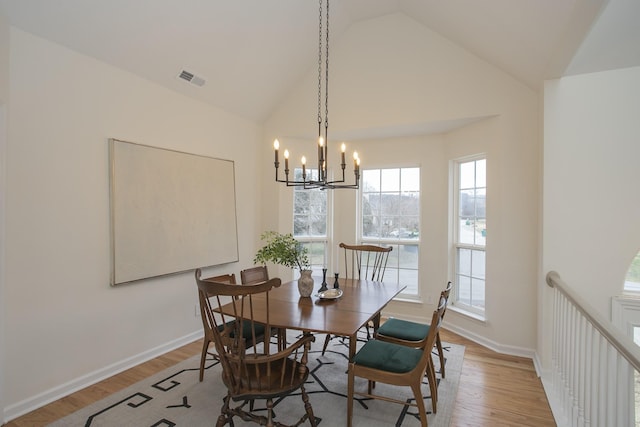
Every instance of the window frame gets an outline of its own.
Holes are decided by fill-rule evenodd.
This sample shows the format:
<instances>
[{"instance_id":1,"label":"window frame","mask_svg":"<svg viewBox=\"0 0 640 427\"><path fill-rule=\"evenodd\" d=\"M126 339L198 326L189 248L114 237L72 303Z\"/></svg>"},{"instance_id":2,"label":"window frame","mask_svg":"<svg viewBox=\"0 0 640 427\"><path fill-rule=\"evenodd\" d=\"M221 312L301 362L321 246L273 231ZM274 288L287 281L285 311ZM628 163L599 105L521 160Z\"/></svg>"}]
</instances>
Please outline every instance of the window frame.
<instances>
[{"instance_id":1,"label":"window frame","mask_svg":"<svg viewBox=\"0 0 640 427\"><path fill-rule=\"evenodd\" d=\"M420 282L420 260L421 240L420 236L422 231L422 197L423 192L422 183L422 166L413 164L412 165L372 166L362 169L362 175L366 171L376 170L380 171L385 170L398 170L401 177L401 169L417 169L419 177L418 180L419 185L418 194L418 210L417 214L419 231L418 238L407 239L409 238L372 237L364 236L363 204L364 186L364 179L361 177L361 184L358 193L358 197L356 213L356 223L358 232L357 241L361 244L371 244L385 246L393 246L394 250L390 254L389 260L393 259L394 252L398 253L399 246L415 246L417 249L417 266L415 269L399 268L399 266L391 266L387 265L387 269L398 270L398 281L400 274L400 270L410 270L415 271L416 276L415 293L411 293L404 291L398 295L398 298L409 300L420 300L421 295ZM384 193L381 188L378 193ZM385 279L389 279L386 274L385 275Z\"/></svg>"},{"instance_id":2,"label":"window frame","mask_svg":"<svg viewBox=\"0 0 640 427\"><path fill-rule=\"evenodd\" d=\"M625 275L625 282L623 288L623 293L631 295L640 295L640 279L638 277L640 270L640 249L635 256L631 261L630 265Z\"/></svg>"},{"instance_id":3,"label":"window frame","mask_svg":"<svg viewBox=\"0 0 640 427\"><path fill-rule=\"evenodd\" d=\"M486 320L487 287L486 266L487 265L486 234L484 244L480 245L476 243L460 243L460 195L463 190L460 186L461 165L467 163L485 160L485 186L477 188L474 176L474 191L482 187L485 193L485 225L487 218L486 208L487 192L487 171L488 157L485 152L472 155L456 158L451 161L451 177L450 196L452 201L451 206L451 211L449 216L451 225L451 237L450 270L454 285L452 291L451 305L458 311L480 320ZM484 281L483 302L483 308L468 303L460 299L460 287L459 274L460 258L458 254L460 250L467 250L471 251L469 259L473 260L473 251L482 252L484 255L484 265L482 268L484 275L482 279ZM469 276L470 281L474 278L474 274L472 261L471 260ZM470 283L470 290L473 295L473 288ZM480 279L476 275L475 279ZM471 294L470 298L472 302Z\"/></svg>"}]
</instances>

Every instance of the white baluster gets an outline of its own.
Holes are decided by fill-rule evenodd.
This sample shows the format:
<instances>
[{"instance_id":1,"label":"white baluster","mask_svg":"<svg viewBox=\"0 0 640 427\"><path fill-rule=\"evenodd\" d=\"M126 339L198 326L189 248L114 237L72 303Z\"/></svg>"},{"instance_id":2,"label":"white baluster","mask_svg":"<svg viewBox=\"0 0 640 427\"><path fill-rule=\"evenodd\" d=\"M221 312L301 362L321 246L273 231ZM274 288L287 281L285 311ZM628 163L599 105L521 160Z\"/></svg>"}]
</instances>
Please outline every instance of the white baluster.
<instances>
[{"instance_id":1,"label":"white baluster","mask_svg":"<svg viewBox=\"0 0 640 427\"><path fill-rule=\"evenodd\" d=\"M616 409L617 411L616 394L617 389L616 384L617 380L616 369L616 365L617 353L614 348L607 344L607 366L606 370L607 376L607 401L608 399L607 411L606 426L616 427Z\"/></svg>"},{"instance_id":2,"label":"white baluster","mask_svg":"<svg viewBox=\"0 0 640 427\"><path fill-rule=\"evenodd\" d=\"M576 375L577 365L576 361L577 321L578 313L572 303L570 306L570 331L569 329L570 337L569 344L570 346L568 354L567 366L569 374L569 402L568 402L571 413L571 422L573 426L577 426L577 410L576 399L577 382Z\"/></svg>"},{"instance_id":3,"label":"white baluster","mask_svg":"<svg viewBox=\"0 0 640 427\"><path fill-rule=\"evenodd\" d=\"M582 427L585 425L585 415L584 411L585 405L585 391L586 387L585 383L586 369L586 355L587 351L586 344L586 319L580 314L579 329L579 342L578 351L579 355L578 364L578 389L577 393L578 399L577 398L578 410L578 425Z\"/></svg>"},{"instance_id":4,"label":"white baluster","mask_svg":"<svg viewBox=\"0 0 640 427\"><path fill-rule=\"evenodd\" d=\"M633 378L633 371L628 363L620 353L616 352L616 360L617 372L616 370L617 384L616 398L617 404L617 425L631 426L632 415L631 410L633 405L631 405L632 397L629 393L629 390L632 390Z\"/></svg>"},{"instance_id":5,"label":"white baluster","mask_svg":"<svg viewBox=\"0 0 640 427\"><path fill-rule=\"evenodd\" d=\"M586 329L587 339L587 344L585 347L585 352L587 356L585 369L586 373L585 392L585 426L591 426L591 420L595 419L594 414L594 409L598 406L593 404L596 400L595 399L594 390L597 390L597 386L594 388L594 373L598 363L597 356L597 351L595 351L595 335L591 323L587 323Z\"/></svg>"},{"instance_id":6,"label":"white baluster","mask_svg":"<svg viewBox=\"0 0 640 427\"><path fill-rule=\"evenodd\" d=\"M599 375L599 394L598 398L599 408L599 416L596 425L606 427L607 407L607 396L608 392L607 387L607 376L606 372L607 366L607 341L598 333L600 338L599 353L600 364L598 369Z\"/></svg>"}]
</instances>

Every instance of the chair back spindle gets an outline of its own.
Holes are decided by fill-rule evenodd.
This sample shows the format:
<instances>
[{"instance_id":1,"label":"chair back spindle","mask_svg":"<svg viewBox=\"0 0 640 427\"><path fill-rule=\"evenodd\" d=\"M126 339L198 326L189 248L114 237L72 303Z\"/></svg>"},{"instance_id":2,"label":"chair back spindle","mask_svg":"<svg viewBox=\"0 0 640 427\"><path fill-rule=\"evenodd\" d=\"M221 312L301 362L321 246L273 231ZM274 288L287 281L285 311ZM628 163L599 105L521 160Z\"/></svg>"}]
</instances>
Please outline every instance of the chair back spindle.
<instances>
[{"instance_id":1,"label":"chair back spindle","mask_svg":"<svg viewBox=\"0 0 640 427\"><path fill-rule=\"evenodd\" d=\"M251 268L240 271L241 278L241 282L243 285L252 284L263 282L269 280L268 270L266 266L259 266Z\"/></svg>"},{"instance_id":2,"label":"chair back spindle","mask_svg":"<svg viewBox=\"0 0 640 427\"><path fill-rule=\"evenodd\" d=\"M373 245L351 245L340 242L339 247L344 249L344 255L345 277L352 279L379 281L383 281L389 255L394 247L385 247Z\"/></svg>"}]
</instances>

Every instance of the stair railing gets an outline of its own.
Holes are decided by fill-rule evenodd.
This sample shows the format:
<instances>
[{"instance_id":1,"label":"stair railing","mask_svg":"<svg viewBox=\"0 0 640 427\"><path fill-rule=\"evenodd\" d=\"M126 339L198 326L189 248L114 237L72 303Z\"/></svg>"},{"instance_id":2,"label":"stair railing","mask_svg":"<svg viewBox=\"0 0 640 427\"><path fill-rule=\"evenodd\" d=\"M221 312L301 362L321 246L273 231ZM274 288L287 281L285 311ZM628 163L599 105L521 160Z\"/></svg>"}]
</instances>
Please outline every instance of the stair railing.
<instances>
[{"instance_id":1,"label":"stair railing","mask_svg":"<svg viewBox=\"0 0 640 427\"><path fill-rule=\"evenodd\" d=\"M640 377L640 350L629 337L622 333L600 315L579 295L568 286L554 270L546 275L546 282L553 290L553 312L551 386L554 400L558 403L562 412L561 416L573 426L595 426L600 427L635 426L637 417L635 409L635 386Z\"/></svg>"}]
</instances>

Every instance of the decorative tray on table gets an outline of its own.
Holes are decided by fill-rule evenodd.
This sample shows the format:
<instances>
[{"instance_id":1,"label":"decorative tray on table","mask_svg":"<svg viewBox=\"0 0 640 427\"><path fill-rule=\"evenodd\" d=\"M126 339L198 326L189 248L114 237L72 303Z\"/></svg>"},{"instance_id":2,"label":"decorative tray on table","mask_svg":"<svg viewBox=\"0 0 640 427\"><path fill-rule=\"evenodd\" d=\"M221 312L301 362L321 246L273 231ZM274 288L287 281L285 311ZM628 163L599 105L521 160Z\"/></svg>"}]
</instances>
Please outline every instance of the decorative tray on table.
<instances>
[{"instance_id":1,"label":"decorative tray on table","mask_svg":"<svg viewBox=\"0 0 640 427\"><path fill-rule=\"evenodd\" d=\"M343 295L343 293L342 289L336 288L332 289L331 289L318 293L318 297L321 299L326 300L338 299L339 298Z\"/></svg>"}]
</instances>

